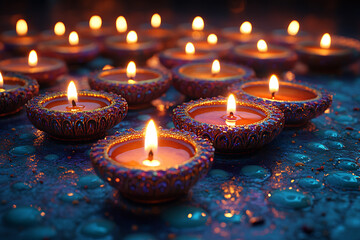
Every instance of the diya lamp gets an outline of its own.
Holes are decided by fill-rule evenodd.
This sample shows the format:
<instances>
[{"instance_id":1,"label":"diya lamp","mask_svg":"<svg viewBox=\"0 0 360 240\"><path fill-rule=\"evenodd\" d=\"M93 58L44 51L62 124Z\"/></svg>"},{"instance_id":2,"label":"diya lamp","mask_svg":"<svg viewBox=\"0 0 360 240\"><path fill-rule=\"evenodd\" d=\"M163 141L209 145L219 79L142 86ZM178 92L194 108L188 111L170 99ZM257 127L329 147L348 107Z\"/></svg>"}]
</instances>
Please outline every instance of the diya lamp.
<instances>
[{"instance_id":1,"label":"diya lamp","mask_svg":"<svg viewBox=\"0 0 360 240\"><path fill-rule=\"evenodd\" d=\"M235 43L236 44L253 43L258 41L259 40L264 37L262 33L253 31L252 24L248 21L246 21L241 24L240 28L238 27L231 27L225 28L221 31L221 35L225 38Z\"/></svg>"},{"instance_id":2,"label":"diya lamp","mask_svg":"<svg viewBox=\"0 0 360 240\"><path fill-rule=\"evenodd\" d=\"M23 19L19 19L16 24L16 31L13 31L13 30L2 33L1 38L6 50L13 52L11 53L19 54L23 54L34 48L39 40L35 33L29 32L28 31L28 27L27 22Z\"/></svg>"},{"instance_id":3,"label":"diya lamp","mask_svg":"<svg viewBox=\"0 0 360 240\"><path fill-rule=\"evenodd\" d=\"M172 73L174 86L178 91L187 96L194 99L198 98L215 97L223 94L228 91L228 87L235 83L249 79L255 75L253 70L247 67L228 63L220 63L217 59L210 63L190 63L179 66L173 69Z\"/></svg>"},{"instance_id":4,"label":"diya lamp","mask_svg":"<svg viewBox=\"0 0 360 240\"><path fill-rule=\"evenodd\" d=\"M171 25L162 23L162 21L161 16L157 13L156 13L152 15L150 24L145 24L141 26L141 35L142 35L150 39L156 39L156 41L161 42L163 46L163 48L166 48L173 47L175 41L176 35L175 31L173 30Z\"/></svg>"},{"instance_id":5,"label":"diya lamp","mask_svg":"<svg viewBox=\"0 0 360 240\"><path fill-rule=\"evenodd\" d=\"M205 24L203 18L199 16L196 16L193 20L191 25L189 24L182 24L178 27L180 31L183 36L192 38L194 42L194 40L198 40L205 37L207 34L208 36L208 31L212 30L214 28L207 26L205 28Z\"/></svg>"},{"instance_id":6,"label":"diya lamp","mask_svg":"<svg viewBox=\"0 0 360 240\"><path fill-rule=\"evenodd\" d=\"M309 85L295 81L278 81L277 75L272 75L269 80L256 79L248 82L233 85L230 89L237 97L260 104L268 105L272 105L282 110L285 116L285 121L287 126L300 126L306 123L310 120L324 113L330 106L332 102L332 96L327 91L315 88Z\"/></svg>"},{"instance_id":7,"label":"diya lamp","mask_svg":"<svg viewBox=\"0 0 360 240\"><path fill-rule=\"evenodd\" d=\"M217 56L215 53L211 52L199 51L195 51L195 47L193 43L189 42L185 45L185 51L181 48L175 48L167 49L159 53L159 60L162 65L169 69L181 65L188 63L203 62L210 62L214 60Z\"/></svg>"},{"instance_id":8,"label":"diya lamp","mask_svg":"<svg viewBox=\"0 0 360 240\"><path fill-rule=\"evenodd\" d=\"M105 49L107 53L110 57L115 58L121 64L128 61L132 59L137 61L139 63L145 63L147 59L151 58L154 54L161 50L161 44L157 41L145 38L139 39L137 33L134 31L129 31L126 36L121 35L119 36L114 36L108 37L105 41Z\"/></svg>"},{"instance_id":9,"label":"diya lamp","mask_svg":"<svg viewBox=\"0 0 360 240\"><path fill-rule=\"evenodd\" d=\"M39 90L39 86L36 80L30 78L22 75L11 73L2 75L0 71L0 117L8 115L13 114L21 110L23 105L29 100L33 98L34 96L38 95Z\"/></svg>"},{"instance_id":10,"label":"diya lamp","mask_svg":"<svg viewBox=\"0 0 360 240\"><path fill-rule=\"evenodd\" d=\"M69 35L68 39L61 39L43 42L38 45L38 50L46 56L62 59L68 63L72 64L81 63L87 62L93 59L98 55L99 51L99 46L94 42L88 39L79 39L78 32L72 31Z\"/></svg>"},{"instance_id":11,"label":"diya lamp","mask_svg":"<svg viewBox=\"0 0 360 240\"><path fill-rule=\"evenodd\" d=\"M37 54L35 50L31 50L28 57L11 58L0 61L0 71L5 72L15 72L36 79L40 85L50 85L54 84L59 77L63 75L67 72L66 64L62 61L58 59L53 58L41 57L38 58Z\"/></svg>"},{"instance_id":12,"label":"diya lamp","mask_svg":"<svg viewBox=\"0 0 360 240\"><path fill-rule=\"evenodd\" d=\"M182 48L185 47L188 42L193 42L194 45L197 50L209 52L213 52L218 56L221 58L226 58L233 46L232 42L221 40L220 42L216 34L212 33L205 38L206 37L204 37L194 41L193 38L185 37L187 38L182 38L177 41L177 45Z\"/></svg>"},{"instance_id":13,"label":"diya lamp","mask_svg":"<svg viewBox=\"0 0 360 240\"><path fill-rule=\"evenodd\" d=\"M26 104L27 115L32 124L40 130L45 132L56 139L71 141L84 141L102 137L106 134L106 131L118 124L126 115L128 107L125 99L118 95L109 93L94 91L77 91L74 82L71 81L66 92L59 92L48 94L44 94L34 98Z\"/></svg>"},{"instance_id":14,"label":"diya lamp","mask_svg":"<svg viewBox=\"0 0 360 240\"><path fill-rule=\"evenodd\" d=\"M294 20L293 19L288 26L287 31L286 31L282 29L274 30L271 36L271 41L275 44L281 45L293 48L300 42L304 41L308 41L310 38L308 34L306 32L300 31L300 25L298 21Z\"/></svg>"},{"instance_id":15,"label":"diya lamp","mask_svg":"<svg viewBox=\"0 0 360 240\"><path fill-rule=\"evenodd\" d=\"M332 42L330 34L326 33L322 37L319 46L317 43L308 41L309 42L303 42L298 45L296 51L298 55L300 60L312 68L338 68L343 67L352 63L359 57L359 43L357 43L357 49L354 47L352 39L348 38L339 37L335 37Z\"/></svg>"},{"instance_id":16,"label":"diya lamp","mask_svg":"<svg viewBox=\"0 0 360 240\"><path fill-rule=\"evenodd\" d=\"M213 144L216 152L223 153L248 153L260 148L264 145L272 141L283 129L285 120L284 115L278 108L270 105L246 101L236 101L232 93L228 99L221 97L202 99L195 101L191 101L179 106L173 110L173 120L174 124L177 129L182 129L193 132L200 137L208 139Z\"/></svg>"},{"instance_id":17,"label":"diya lamp","mask_svg":"<svg viewBox=\"0 0 360 240\"><path fill-rule=\"evenodd\" d=\"M137 131L130 129L116 135L107 137L103 140L98 141L92 148L90 153L90 157L96 173L105 181L115 188L125 197L136 202L149 203L156 203L174 200L187 194L191 187L201 178L205 176L211 167L213 161L214 149L206 140L198 137L194 134L181 130L175 130L157 129L151 119L145 131Z\"/></svg>"},{"instance_id":18,"label":"diya lamp","mask_svg":"<svg viewBox=\"0 0 360 240\"><path fill-rule=\"evenodd\" d=\"M171 80L170 75L159 70L148 68L136 68L136 64L132 61L128 63L127 68L113 68L96 72L89 77L89 84L92 89L101 90L118 94L125 98L131 108L141 108L149 105L151 101L163 95L167 91L171 84Z\"/></svg>"},{"instance_id":19,"label":"diya lamp","mask_svg":"<svg viewBox=\"0 0 360 240\"><path fill-rule=\"evenodd\" d=\"M269 45L262 39L255 44L253 43L235 46L233 53L233 57L236 62L246 65L254 69L256 73L261 75L266 74L269 72L280 72L288 70L294 67L297 60L297 56L295 52L284 47L276 45Z\"/></svg>"},{"instance_id":20,"label":"diya lamp","mask_svg":"<svg viewBox=\"0 0 360 240\"><path fill-rule=\"evenodd\" d=\"M47 41L52 40L65 38L66 28L63 22L58 22L54 25L54 29L52 30L47 30L42 32L40 36L40 39L43 41Z\"/></svg>"}]
</instances>

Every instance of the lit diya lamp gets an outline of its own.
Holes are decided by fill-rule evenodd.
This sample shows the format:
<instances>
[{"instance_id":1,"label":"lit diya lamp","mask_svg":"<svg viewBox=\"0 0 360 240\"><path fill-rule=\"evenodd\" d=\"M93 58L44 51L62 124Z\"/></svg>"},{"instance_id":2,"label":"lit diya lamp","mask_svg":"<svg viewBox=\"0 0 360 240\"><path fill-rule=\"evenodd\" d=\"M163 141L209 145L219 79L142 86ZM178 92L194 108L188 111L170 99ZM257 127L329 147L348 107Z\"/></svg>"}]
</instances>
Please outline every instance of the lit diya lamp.
<instances>
[{"instance_id":1,"label":"lit diya lamp","mask_svg":"<svg viewBox=\"0 0 360 240\"><path fill-rule=\"evenodd\" d=\"M127 68L112 68L100 71L93 74L89 77L89 84L92 89L101 90L118 94L125 98L131 108L141 108L149 105L151 101L163 95L171 85L171 80L170 75L159 70L147 68L136 68L135 62L131 61L127 64Z\"/></svg>"},{"instance_id":2,"label":"lit diya lamp","mask_svg":"<svg viewBox=\"0 0 360 240\"><path fill-rule=\"evenodd\" d=\"M294 67L297 60L297 56L295 52L284 47L276 45L268 45L265 41L261 39L256 44L252 43L241 45L235 46L233 53L234 60L242 64L249 66L253 68L257 74L265 74L269 72L280 72L288 70Z\"/></svg>"},{"instance_id":3,"label":"lit diya lamp","mask_svg":"<svg viewBox=\"0 0 360 240\"><path fill-rule=\"evenodd\" d=\"M187 96L194 99L198 98L215 97L223 94L228 91L228 87L235 83L247 80L255 75L253 70L247 67L228 63L220 63L217 59L210 63L190 63L179 66L173 69L173 85L178 91Z\"/></svg>"},{"instance_id":4,"label":"lit diya lamp","mask_svg":"<svg viewBox=\"0 0 360 240\"><path fill-rule=\"evenodd\" d=\"M225 38L235 43L235 44L252 43L256 42L262 38L264 37L262 33L254 31L253 30L252 25L249 21L245 21L239 26L241 27L229 27L225 28L221 31L221 35Z\"/></svg>"},{"instance_id":5,"label":"lit diya lamp","mask_svg":"<svg viewBox=\"0 0 360 240\"><path fill-rule=\"evenodd\" d=\"M222 58L226 58L233 46L232 42L221 40L220 42L216 34L212 33L205 37L204 37L194 41L193 38L188 37L179 39L177 42L177 45L182 48L184 48L188 42L192 42L197 50L209 52L213 52L218 56Z\"/></svg>"},{"instance_id":6,"label":"lit diya lamp","mask_svg":"<svg viewBox=\"0 0 360 240\"><path fill-rule=\"evenodd\" d=\"M54 26L53 30L47 30L42 32L40 36L40 38L41 40L46 41L52 40L65 38L66 28L63 22L57 22Z\"/></svg>"},{"instance_id":7,"label":"lit diya lamp","mask_svg":"<svg viewBox=\"0 0 360 240\"><path fill-rule=\"evenodd\" d=\"M173 110L173 120L174 124L177 129L182 129L193 132L199 136L207 139L212 143L215 148L216 152L225 153L245 153L253 151L272 141L283 129L285 120L284 115L279 109L273 106L265 104L261 104L247 101L236 101L232 93L228 99L222 97L202 99L195 101L191 101L179 106Z\"/></svg>"},{"instance_id":8,"label":"lit diya lamp","mask_svg":"<svg viewBox=\"0 0 360 240\"><path fill-rule=\"evenodd\" d=\"M209 34L208 31L212 30L213 28L209 26L205 26L205 24L203 18L199 16L196 16L193 20L191 25L187 23L185 24L181 24L179 27L179 29L182 35L192 38L193 40L197 40L200 39Z\"/></svg>"},{"instance_id":9,"label":"lit diya lamp","mask_svg":"<svg viewBox=\"0 0 360 240\"><path fill-rule=\"evenodd\" d=\"M59 92L48 94L44 94L34 98L26 104L27 115L32 124L40 130L45 132L55 139L74 141L84 141L102 137L107 133L105 132L117 124L126 116L128 107L125 99L118 95L109 93L94 91L77 91L74 82L71 81L66 92Z\"/></svg>"},{"instance_id":10,"label":"lit diya lamp","mask_svg":"<svg viewBox=\"0 0 360 240\"><path fill-rule=\"evenodd\" d=\"M185 49L181 48L175 48L167 49L159 53L159 60L162 65L169 69L181 65L188 63L203 62L210 62L214 60L217 56L216 54L212 52L200 51L195 51L195 47L193 43L189 42L185 45Z\"/></svg>"},{"instance_id":11,"label":"lit diya lamp","mask_svg":"<svg viewBox=\"0 0 360 240\"><path fill-rule=\"evenodd\" d=\"M16 24L16 31L13 30L2 33L1 37L1 41L3 42L6 49L14 53L21 54L26 53L30 50L34 48L39 40L35 33L29 32L28 31L28 27L27 22L23 19L19 19Z\"/></svg>"},{"instance_id":12,"label":"lit diya lamp","mask_svg":"<svg viewBox=\"0 0 360 240\"><path fill-rule=\"evenodd\" d=\"M201 178L205 176L211 167L213 161L214 149L207 141L189 132L176 130L156 129L154 122L151 119L145 131L136 131L131 129L114 136L110 136L92 146L90 157L96 172L101 178L115 188L125 197L137 202L150 203L156 203L174 200L187 194L191 187Z\"/></svg>"},{"instance_id":13,"label":"lit diya lamp","mask_svg":"<svg viewBox=\"0 0 360 240\"><path fill-rule=\"evenodd\" d=\"M62 61L54 58L40 57L38 58L37 54L35 50L31 50L28 57L11 58L0 61L0 71L5 72L15 72L36 79L40 85L50 85L54 84L59 77L63 75L67 72L66 64Z\"/></svg>"},{"instance_id":14,"label":"lit diya lamp","mask_svg":"<svg viewBox=\"0 0 360 240\"><path fill-rule=\"evenodd\" d=\"M152 15L150 24L145 24L141 26L141 35L143 35L148 38L152 39L156 39L157 41L162 43L164 48L172 47L174 44L176 36L176 32L174 30L171 25L162 23L162 21L161 16L157 13L156 13Z\"/></svg>"},{"instance_id":15,"label":"lit diya lamp","mask_svg":"<svg viewBox=\"0 0 360 240\"><path fill-rule=\"evenodd\" d=\"M299 57L299 59L310 67L315 68L337 68L342 67L348 65L356 60L359 56L359 43L357 43L357 50L354 46L351 38L334 37L332 42L331 34L325 33L322 37L319 44L310 41L301 43L297 46L296 51Z\"/></svg>"},{"instance_id":16,"label":"lit diya lamp","mask_svg":"<svg viewBox=\"0 0 360 240\"><path fill-rule=\"evenodd\" d=\"M116 60L121 64L128 61L132 59L137 61L139 63L145 63L147 59L151 58L154 54L161 50L161 43L153 39L145 39L147 38L138 39L138 35L134 30L128 32L126 36L121 35L108 37L105 41L105 49L108 55Z\"/></svg>"},{"instance_id":17,"label":"lit diya lamp","mask_svg":"<svg viewBox=\"0 0 360 240\"><path fill-rule=\"evenodd\" d=\"M30 78L22 75L12 73L3 75L0 71L0 116L4 116L8 115L13 114L21 110L23 105L29 100L33 98L34 96L38 95L39 90L39 86L36 80Z\"/></svg>"},{"instance_id":18,"label":"lit diya lamp","mask_svg":"<svg viewBox=\"0 0 360 240\"><path fill-rule=\"evenodd\" d=\"M294 20L293 19L288 26L287 30L280 29L276 30L274 30L271 36L271 41L272 43L294 48L299 42L306 41L310 39L309 35L306 32L300 31L300 25L298 21Z\"/></svg>"},{"instance_id":19,"label":"lit diya lamp","mask_svg":"<svg viewBox=\"0 0 360 240\"><path fill-rule=\"evenodd\" d=\"M272 105L282 110L285 116L286 126L299 126L305 124L310 120L324 113L325 110L329 108L332 102L332 96L327 91L314 88L306 84L292 81L278 81L277 75L272 75L269 80L264 80L258 79L243 83L233 85L230 90L240 98L250 101L266 105Z\"/></svg>"},{"instance_id":20,"label":"lit diya lamp","mask_svg":"<svg viewBox=\"0 0 360 240\"><path fill-rule=\"evenodd\" d=\"M47 56L62 59L68 63L73 64L78 63L82 63L87 62L93 59L98 55L99 51L99 46L94 42L88 39L79 39L77 32L73 31L69 34L68 39L61 39L43 42L38 45L38 50L43 54Z\"/></svg>"}]
</instances>

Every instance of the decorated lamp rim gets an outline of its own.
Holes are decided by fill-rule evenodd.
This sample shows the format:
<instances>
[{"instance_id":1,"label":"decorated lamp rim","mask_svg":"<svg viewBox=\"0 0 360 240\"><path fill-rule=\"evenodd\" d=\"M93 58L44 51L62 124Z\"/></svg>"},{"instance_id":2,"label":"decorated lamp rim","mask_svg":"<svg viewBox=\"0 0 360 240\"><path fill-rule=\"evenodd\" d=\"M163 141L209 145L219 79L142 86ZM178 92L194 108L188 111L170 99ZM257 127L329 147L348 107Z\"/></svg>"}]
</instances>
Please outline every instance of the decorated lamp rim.
<instances>
[{"instance_id":1,"label":"decorated lamp rim","mask_svg":"<svg viewBox=\"0 0 360 240\"><path fill-rule=\"evenodd\" d=\"M279 56L274 56L267 58L258 58L261 60L267 60L282 59L286 59L290 58L297 57L296 52L286 47L279 45L268 43L267 42L268 49L273 50L277 50L281 51ZM256 49L256 42L251 42L253 43L247 43L242 45L238 45L234 47L234 54L238 56L247 57L252 58L252 56L245 53L239 52L239 49L245 49L251 47Z\"/></svg>"},{"instance_id":2,"label":"decorated lamp rim","mask_svg":"<svg viewBox=\"0 0 360 240\"><path fill-rule=\"evenodd\" d=\"M337 56L338 55L350 54L354 51L357 51L357 53L360 49L360 41L358 44L357 48L353 46L351 46L347 44L341 44L338 42L336 42L336 36L332 36L332 41L330 49L336 47L342 49L343 51L338 52ZM295 49L296 49L297 52L302 53L315 54L305 49L305 47L309 47L312 46L321 48L320 47L319 42L318 42L314 40L306 40L308 41L303 41L299 42ZM350 39L352 38L348 38L346 39Z\"/></svg>"},{"instance_id":3,"label":"decorated lamp rim","mask_svg":"<svg viewBox=\"0 0 360 240\"><path fill-rule=\"evenodd\" d=\"M46 50L50 50L56 52L62 52L69 53L68 50L71 46L68 42L68 40L63 38L61 39L55 39L44 42L40 44L39 43L39 48L45 48ZM79 44L75 47L80 50L72 52L71 53L75 54L81 51L87 50L98 49L98 45L93 41L87 38L80 38L79 40ZM64 44L65 42L65 45L61 45L59 44Z\"/></svg>"},{"instance_id":4,"label":"decorated lamp rim","mask_svg":"<svg viewBox=\"0 0 360 240\"><path fill-rule=\"evenodd\" d=\"M25 74L33 74L45 72L48 72L63 68L67 68L65 62L59 59L55 58L45 57L41 57L39 61L40 63L44 61L55 63L55 64L48 65L47 67L41 68L33 67L35 68L30 68L18 71L17 72ZM18 61L23 62L23 61L27 62L28 61L27 57L15 57L17 58L13 58L5 59L0 61L0 69L5 72L13 72L13 70L12 69L8 69L8 64Z\"/></svg>"},{"instance_id":5,"label":"decorated lamp rim","mask_svg":"<svg viewBox=\"0 0 360 240\"><path fill-rule=\"evenodd\" d=\"M93 164L104 166L108 169L114 169L115 173L124 172L136 176L143 176L144 172L147 177L173 174L177 175L184 170L190 169L199 164L209 161L212 156L213 158L214 149L211 143L206 140L195 135L194 133L182 130L174 129L166 129L158 128L158 134L161 135L176 137L184 140L194 148L194 155L186 161L174 167L163 169L151 170L127 167L109 157L108 152L114 145L125 141L133 136L137 139L143 136L145 129L137 131L133 129L128 129L121 133L116 135L106 137L105 139L100 140L92 146L90 154Z\"/></svg>"},{"instance_id":6,"label":"decorated lamp rim","mask_svg":"<svg viewBox=\"0 0 360 240\"><path fill-rule=\"evenodd\" d=\"M30 88L37 87L38 89L39 85L38 82L36 80L24 75L16 73L9 72L7 73L3 73L4 82L5 82L5 78L13 78L23 82L25 84L22 86L14 87L14 88L0 92L0 95L3 95L16 92L26 91Z\"/></svg>"}]
</instances>

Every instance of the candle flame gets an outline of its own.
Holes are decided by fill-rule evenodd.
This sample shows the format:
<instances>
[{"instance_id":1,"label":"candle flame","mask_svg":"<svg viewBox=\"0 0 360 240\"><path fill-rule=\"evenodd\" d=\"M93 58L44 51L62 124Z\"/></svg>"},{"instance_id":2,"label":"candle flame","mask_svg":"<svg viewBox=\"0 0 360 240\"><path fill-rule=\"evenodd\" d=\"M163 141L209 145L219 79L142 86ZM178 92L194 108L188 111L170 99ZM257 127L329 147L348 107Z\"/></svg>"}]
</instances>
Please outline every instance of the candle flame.
<instances>
[{"instance_id":1,"label":"candle flame","mask_svg":"<svg viewBox=\"0 0 360 240\"><path fill-rule=\"evenodd\" d=\"M104 70L109 70L114 68L114 67L110 65L106 65L101 69Z\"/></svg>"},{"instance_id":2,"label":"candle flame","mask_svg":"<svg viewBox=\"0 0 360 240\"><path fill-rule=\"evenodd\" d=\"M36 52L35 50L31 50L28 57L28 64L30 67L34 67L37 66L38 61L38 57Z\"/></svg>"},{"instance_id":3,"label":"candle flame","mask_svg":"<svg viewBox=\"0 0 360 240\"><path fill-rule=\"evenodd\" d=\"M127 22L125 18L126 17L120 16L116 19L116 28L119 33L123 33L127 31Z\"/></svg>"},{"instance_id":4,"label":"candle flame","mask_svg":"<svg viewBox=\"0 0 360 240\"><path fill-rule=\"evenodd\" d=\"M320 43L321 48L329 49L331 45L331 38L329 33L325 33L322 37Z\"/></svg>"},{"instance_id":5,"label":"candle flame","mask_svg":"<svg viewBox=\"0 0 360 240\"><path fill-rule=\"evenodd\" d=\"M186 54L192 55L195 54L195 48L193 44L194 43L188 42L185 47L185 50Z\"/></svg>"},{"instance_id":6,"label":"candle flame","mask_svg":"<svg viewBox=\"0 0 360 240\"><path fill-rule=\"evenodd\" d=\"M57 22L54 27L54 31L55 35L60 36L64 35L64 34L66 30L65 26L63 22Z\"/></svg>"},{"instance_id":7,"label":"candle flame","mask_svg":"<svg viewBox=\"0 0 360 240\"><path fill-rule=\"evenodd\" d=\"M150 152L152 155L151 157L155 156L158 146L158 139L157 132L154 121L152 120L151 119L147 126L145 132L145 147L144 145L145 152L148 156L149 158L150 156ZM156 160L152 159L146 159L147 160L143 161L143 164L147 166L159 166L160 164L160 162Z\"/></svg>"},{"instance_id":8,"label":"candle flame","mask_svg":"<svg viewBox=\"0 0 360 240\"><path fill-rule=\"evenodd\" d=\"M69 35L69 41L70 45L78 45L79 43L79 37L77 33L78 32L72 31Z\"/></svg>"},{"instance_id":9,"label":"candle flame","mask_svg":"<svg viewBox=\"0 0 360 240\"><path fill-rule=\"evenodd\" d=\"M4 83L2 74L0 71L0 88L2 88Z\"/></svg>"},{"instance_id":10,"label":"candle flame","mask_svg":"<svg viewBox=\"0 0 360 240\"><path fill-rule=\"evenodd\" d=\"M95 15L91 17L89 21L89 27L93 30L97 30L101 28L102 24L102 20L100 16L96 15Z\"/></svg>"},{"instance_id":11,"label":"candle flame","mask_svg":"<svg viewBox=\"0 0 360 240\"><path fill-rule=\"evenodd\" d=\"M151 26L154 28L159 28L161 25L161 16L157 13L153 14L153 15L151 19Z\"/></svg>"},{"instance_id":12,"label":"candle flame","mask_svg":"<svg viewBox=\"0 0 360 240\"><path fill-rule=\"evenodd\" d=\"M192 23L192 30L197 31L202 31L204 28L204 21L202 17L198 16L196 17L195 17Z\"/></svg>"},{"instance_id":13,"label":"candle flame","mask_svg":"<svg viewBox=\"0 0 360 240\"><path fill-rule=\"evenodd\" d=\"M257 44L257 48L259 52L267 52L268 49L267 44L263 39L262 39L258 41Z\"/></svg>"},{"instance_id":14,"label":"candle flame","mask_svg":"<svg viewBox=\"0 0 360 240\"><path fill-rule=\"evenodd\" d=\"M242 23L240 27L240 32L243 34L251 34L252 30L252 24L248 21L246 21Z\"/></svg>"},{"instance_id":15,"label":"candle flame","mask_svg":"<svg viewBox=\"0 0 360 240\"><path fill-rule=\"evenodd\" d=\"M210 34L209 36L208 34L207 41L208 43L212 45L213 45L217 44L218 40L217 36L214 34Z\"/></svg>"},{"instance_id":16,"label":"candle flame","mask_svg":"<svg viewBox=\"0 0 360 240\"><path fill-rule=\"evenodd\" d=\"M19 19L16 24L16 32L19 36L23 36L27 34L28 30L28 26L26 21L23 19Z\"/></svg>"},{"instance_id":17,"label":"candle flame","mask_svg":"<svg viewBox=\"0 0 360 240\"><path fill-rule=\"evenodd\" d=\"M130 44L132 43L136 43L138 41L138 37L136 32L135 31L131 31L127 34L126 41L126 42Z\"/></svg>"},{"instance_id":18,"label":"candle flame","mask_svg":"<svg viewBox=\"0 0 360 240\"><path fill-rule=\"evenodd\" d=\"M76 104L78 100L78 96L76 87L74 82L72 81L71 81L68 86L67 91L67 97L70 104L72 105L72 101L75 101Z\"/></svg>"},{"instance_id":19,"label":"candle flame","mask_svg":"<svg viewBox=\"0 0 360 240\"><path fill-rule=\"evenodd\" d=\"M297 35L297 34L299 31L300 26L298 21L294 20L289 24L287 31L289 35L293 36Z\"/></svg>"},{"instance_id":20,"label":"candle flame","mask_svg":"<svg viewBox=\"0 0 360 240\"><path fill-rule=\"evenodd\" d=\"M229 116L231 113L235 115L236 109L236 102L235 98L233 94L230 94L228 98L227 105L227 115Z\"/></svg>"},{"instance_id":21,"label":"candle flame","mask_svg":"<svg viewBox=\"0 0 360 240\"><path fill-rule=\"evenodd\" d=\"M279 88L279 82L277 76L273 74L274 75L271 75L269 82L269 92L273 95L278 92Z\"/></svg>"},{"instance_id":22,"label":"candle flame","mask_svg":"<svg viewBox=\"0 0 360 240\"><path fill-rule=\"evenodd\" d=\"M213 61L211 71L213 75L218 74L220 71L220 64L219 59L218 61L217 59Z\"/></svg>"},{"instance_id":23,"label":"candle flame","mask_svg":"<svg viewBox=\"0 0 360 240\"><path fill-rule=\"evenodd\" d=\"M127 66L126 74L129 80L130 79L134 79L136 75L136 64L132 61L130 61Z\"/></svg>"}]
</instances>

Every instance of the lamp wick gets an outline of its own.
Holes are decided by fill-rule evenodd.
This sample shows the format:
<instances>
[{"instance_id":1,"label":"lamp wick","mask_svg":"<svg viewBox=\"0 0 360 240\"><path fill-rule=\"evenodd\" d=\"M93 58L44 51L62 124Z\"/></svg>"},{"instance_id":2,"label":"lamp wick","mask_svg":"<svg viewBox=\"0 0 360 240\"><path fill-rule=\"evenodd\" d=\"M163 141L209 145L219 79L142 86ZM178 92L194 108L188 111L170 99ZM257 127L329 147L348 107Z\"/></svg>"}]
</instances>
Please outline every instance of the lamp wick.
<instances>
[{"instance_id":1,"label":"lamp wick","mask_svg":"<svg viewBox=\"0 0 360 240\"><path fill-rule=\"evenodd\" d=\"M154 156L153 152L154 151L150 150L148 156L148 160L152 161Z\"/></svg>"},{"instance_id":2,"label":"lamp wick","mask_svg":"<svg viewBox=\"0 0 360 240\"><path fill-rule=\"evenodd\" d=\"M75 100L72 100L72 106L75 107L76 107L76 104Z\"/></svg>"}]
</instances>

